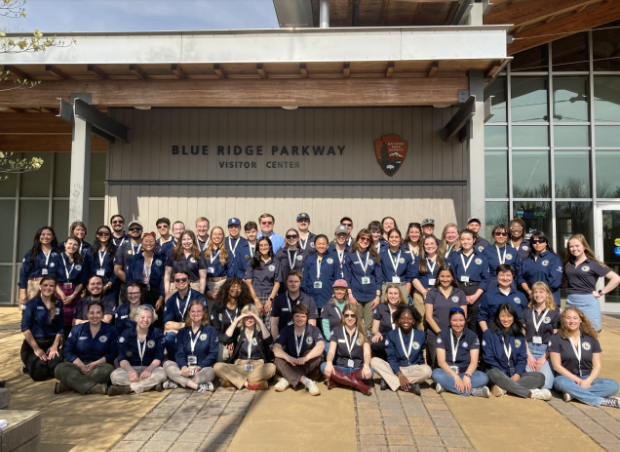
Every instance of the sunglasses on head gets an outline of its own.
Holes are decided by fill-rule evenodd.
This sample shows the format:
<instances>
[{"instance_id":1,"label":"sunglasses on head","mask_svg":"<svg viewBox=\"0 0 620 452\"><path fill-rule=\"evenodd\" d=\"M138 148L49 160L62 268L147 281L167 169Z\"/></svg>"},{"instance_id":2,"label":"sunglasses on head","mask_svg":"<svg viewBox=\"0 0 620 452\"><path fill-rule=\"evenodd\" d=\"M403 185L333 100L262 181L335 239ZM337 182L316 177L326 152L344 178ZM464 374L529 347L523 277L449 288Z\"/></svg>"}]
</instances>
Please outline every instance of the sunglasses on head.
<instances>
[{"instance_id":1,"label":"sunglasses on head","mask_svg":"<svg viewBox=\"0 0 620 452\"><path fill-rule=\"evenodd\" d=\"M461 308L459 308L455 307L450 310L450 312L458 312L464 314L464 310Z\"/></svg>"}]
</instances>

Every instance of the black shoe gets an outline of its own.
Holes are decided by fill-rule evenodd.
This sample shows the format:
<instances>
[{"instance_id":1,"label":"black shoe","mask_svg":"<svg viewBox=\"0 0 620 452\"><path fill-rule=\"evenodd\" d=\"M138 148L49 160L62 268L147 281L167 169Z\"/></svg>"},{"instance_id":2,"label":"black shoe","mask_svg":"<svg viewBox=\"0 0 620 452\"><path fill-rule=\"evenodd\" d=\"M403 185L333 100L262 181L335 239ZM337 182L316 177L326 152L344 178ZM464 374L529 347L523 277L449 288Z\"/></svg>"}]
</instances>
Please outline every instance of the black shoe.
<instances>
[{"instance_id":1,"label":"black shoe","mask_svg":"<svg viewBox=\"0 0 620 452\"><path fill-rule=\"evenodd\" d=\"M382 378L381 377L380 384L380 388L382 391L387 389L387 385L386 381Z\"/></svg>"},{"instance_id":2,"label":"black shoe","mask_svg":"<svg viewBox=\"0 0 620 452\"><path fill-rule=\"evenodd\" d=\"M114 385L110 385L107 390L107 396L125 395L130 393L132 389L128 386Z\"/></svg>"},{"instance_id":3,"label":"black shoe","mask_svg":"<svg viewBox=\"0 0 620 452\"><path fill-rule=\"evenodd\" d=\"M29 374L28 369L26 366L27 365L22 365L22 373L27 375Z\"/></svg>"},{"instance_id":4,"label":"black shoe","mask_svg":"<svg viewBox=\"0 0 620 452\"><path fill-rule=\"evenodd\" d=\"M155 386L154 390L158 392L162 392L164 388L163 385L163 383L159 382L161 383L159 383Z\"/></svg>"},{"instance_id":5,"label":"black shoe","mask_svg":"<svg viewBox=\"0 0 620 452\"><path fill-rule=\"evenodd\" d=\"M421 392L420 385L416 383L413 383L409 385L409 392L419 396L421 395Z\"/></svg>"},{"instance_id":6,"label":"black shoe","mask_svg":"<svg viewBox=\"0 0 620 452\"><path fill-rule=\"evenodd\" d=\"M8 383L4 380L0 380L0 388L6 388L6 383Z\"/></svg>"}]
</instances>

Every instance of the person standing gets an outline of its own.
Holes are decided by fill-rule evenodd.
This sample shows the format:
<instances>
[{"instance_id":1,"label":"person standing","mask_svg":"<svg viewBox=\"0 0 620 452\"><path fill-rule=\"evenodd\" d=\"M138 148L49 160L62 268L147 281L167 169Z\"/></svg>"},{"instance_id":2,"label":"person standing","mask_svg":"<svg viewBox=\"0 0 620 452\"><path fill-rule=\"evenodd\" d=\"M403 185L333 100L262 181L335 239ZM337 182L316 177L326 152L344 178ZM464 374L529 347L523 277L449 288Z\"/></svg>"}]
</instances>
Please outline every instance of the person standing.
<instances>
[{"instance_id":1,"label":"person standing","mask_svg":"<svg viewBox=\"0 0 620 452\"><path fill-rule=\"evenodd\" d=\"M245 260L244 257L250 255L247 239L240 236L241 228L241 221L237 218L233 218L228 219L227 226L229 235L225 240L225 246L229 257L228 272L227 277L230 278L235 276L243 278L245 271L245 267L242 275L239 275L237 271L238 265L244 266L247 263L242 262L238 263L237 260Z\"/></svg>"},{"instance_id":2,"label":"person standing","mask_svg":"<svg viewBox=\"0 0 620 452\"><path fill-rule=\"evenodd\" d=\"M263 321L269 330L271 323L270 314L272 302L277 294L281 283L281 274L278 260L274 259L274 254L271 241L268 237L261 237L257 243L257 248L251 261L247 268L245 279L246 284L249 286L254 302Z\"/></svg>"},{"instance_id":3,"label":"person standing","mask_svg":"<svg viewBox=\"0 0 620 452\"><path fill-rule=\"evenodd\" d=\"M470 217L467 222L466 228L474 232L476 237L474 244L474 249L481 253L485 248L490 246L490 242L484 238L480 234L481 228L482 226L479 218L475 217Z\"/></svg>"},{"instance_id":4,"label":"person standing","mask_svg":"<svg viewBox=\"0 0 620 452\"><path fill-rule=\"evenodd\" d=\"M317 235L309 231L310 221L310 216L306 213L301 213L297 215L296 220L300 238L299 243L299 248L309 255L315 252L315 246L314 242Z\"/></svg>"},{"instance_id":5,"label":"person standing","mask_svg":"<svg viewBox=\"0 0 620 452\"><path fill-rule=\"evenodd\" d=\"M111 237L113 245L118 249L121 246L126 242L129 241L129 237L123 228L125 223L125 220L123 216L119 214L111 216L110 223L113 232Z\"/></svg>"},{"instance_id":6,"label":"person standing","mask_svg":"<svg viewBox=\"0 0 620 452\"><path fill-rule=\"evenodd\" d=\"M129 237L126 239L121 241L117 248L114 259L114 271L121 284L120 289L120 299L122 303L127 302L125 295L126 289L126 278L127 264L130 257L142 253L142 247L141 243L143 228L142 224L139 221L135 220L128 225Z\"/></svg>"},{"instance_id":7,"label":"person standing","mask_svg":"<svg viewBox=\"0 0 620 452\"><path fill-rule=\"evenodd\" d=\"M284 238L273 231L273 228L275 224L275 218L270 213L266 213L259 216L258 222L260 227L260 231L257 237L259 239L263 237L269 238L271 242L274 254L285 245Z\"/></svg>"},{"instance_id":8,"label":"person standing","mask_svg":"<svg viewBox=\"0 0 620 452\"><path fill-rule=\"evenodd\" d=\"M44 276L48 275L56 277L57 273L62 270L56 264L56 259L59 254L55 251L58 245L54 230L49 226L44 226L38 230L35 234L32 248L25 255L22 261L18 286L19 288L19 304L23 307L27 301L39 295L39 286L41 281Z\"/></svg>"},{"instance_id":9,"label":"person standing","mask_svg":"<svg viewBox=\"0 0 620 452\"><path fill-rule=\"evenodd\" d=\"M524 260L522 266L522 277L521 288L531 299L533 285L537 282L544 282L552 292L554 300L559 310L561 303L560 287L562 283L563 275L563 265L559 256L553 252L548 240L543 232L537 231L532 234L530 241L531 252L527 259Z\"/></svg>"},{"instance_id":10,"label":"person standing","mask_svg":"<svg viewBox=\"0 0 620 452\"><path fill-rule=\"evenodd\" d=\"M308 256L304 263L303 276L302 280L303 284L302 290L314 300L317 308L322 310L333 294L332 288L335 281L341 278L342 272L337 258L333 255L327 254L328 246L328 237L320 233L315 239L314 243L316 252Z\"/></svg>"}]
</instances>

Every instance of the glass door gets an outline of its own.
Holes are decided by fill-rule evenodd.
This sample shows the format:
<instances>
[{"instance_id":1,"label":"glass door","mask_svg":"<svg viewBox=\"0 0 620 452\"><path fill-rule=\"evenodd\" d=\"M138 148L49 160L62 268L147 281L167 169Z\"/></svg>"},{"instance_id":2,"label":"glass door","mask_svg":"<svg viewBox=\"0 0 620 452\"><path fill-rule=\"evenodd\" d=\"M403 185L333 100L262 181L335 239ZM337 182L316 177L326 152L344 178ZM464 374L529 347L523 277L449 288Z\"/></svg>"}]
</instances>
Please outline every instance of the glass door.
<instances>
[{"instance_id":1,"label":"glass door","mask_svg":"<svg viewBox=\"0 0 620 452\"><path fill-rule=\"evenodd\" d=\"M599 204L597 208L597 218L595 251L597 258L601 259L608 267L617 273L620 273L620 204L609 204L607 205ZM620 285L615 290L600 298L602 312L620 313ZM602 278L600 279L597 288L599 289L605 286Z\"/></svg>"}]
</instances>

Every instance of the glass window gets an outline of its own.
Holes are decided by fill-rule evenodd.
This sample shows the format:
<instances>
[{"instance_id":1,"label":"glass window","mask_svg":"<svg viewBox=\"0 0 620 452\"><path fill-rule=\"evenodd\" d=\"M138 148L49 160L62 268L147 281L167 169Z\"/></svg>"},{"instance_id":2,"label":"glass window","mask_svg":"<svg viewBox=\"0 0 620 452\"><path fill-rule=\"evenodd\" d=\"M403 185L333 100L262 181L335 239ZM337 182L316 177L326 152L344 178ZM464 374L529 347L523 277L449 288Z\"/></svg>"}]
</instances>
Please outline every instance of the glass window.
<instances>
[{"instance_id":1,"label":"glass window","mask_svg":"<svg viewBox=\"0 0 620 452\"><path fill-rule=\"evenodd\" d=\"M0 266L0 303L7 303L11 302L11 289L17 284L12 281L12 266Z\"/></svg>"},{"instance_id":2,"label":"glass window","mask_svg":"<svg viewBox=\"0 0 620 452\"><path fill-rule=\"evenodd\" d=\"M547 201L514 201L513 206L514 217L521 218L526 224L525 237L529 238L534 231L541 231L551 238L550 230L551 220L551 202Z\"/></svg>"},{"instance_id":3,"label":"glass window","mask_svg":"<svg viewBox=\"0 0 620 452\"><path fill-rule=\"evenodd\" d=\"M552 61L553 71L589 71L589 55L588 36L587 32L581 32L552 42Z\"/></svg>"},{"instance_id":4,"label":"glass window","mask_svg":"<svg viewBox=\"0 0 620 452\"><path fill-rule=\"evenodd\" d=\"M87 225L88 227L88 234L86 238L87 241L92 244L94 240L96 231L99 226L105 224L104 217L104 201L100 200L92 201L92 199L89 203L89 217ZM147 229L149 231L155 228L146 227L145 233Z\"/></svg>"},{"instance_id":5,"label":"glass window","mask_svg":"<svg viewBox=\"0 0 620 452\"><path fill-rule=\"evenodd\" d=\"M106 166L106 153L102 152L91 153L90 182L90 197L105 197L105 185L104 185Z\"/></svg>"},{"instance_id":6,"label":"glass window","mask_svg":"<svg viewBox=\"0 0 620 452\"><path fill-rule=\"evenodd\" d=\"M53 200L53 213L52 226L57 235L58 241L59 243L65 240L69 233L69 200Z\"/></svg>"},{"instance_id":7,"label":"glass window","mask_svg":"<svg viewBox=\"0 0 620 452\"><path fill-rule=\"evenodd\" d=\"M0 197L16 197L17 178L17 174L1 174L1 176L7 176L7 179L0 181ZM19 154L14 154L13 159L18 158L17 155Z\"/></svg>"},{"instance_id":8,"label":"glass window","mask_svg":"<svg viewBox=\"0 0 620 452\"><path fill-rule=\"evenodd\" d=\"M549 182L549 162L547 150L513 150L512 155L513 163L512 167L513 183L513 196L517 198L545 198L550 197Z\"/></svg>"},{"instance_id":9,"label":"glass window","mask_svg":"<svg viewBox=\"0 0 620 452\"><path fill-rule=\"evenodd\" d=\"M620 147L620 126L595 126L595 135L596 139L595 143L596 147Z\"/></svg>"},{"instance_id":10,"label":"glass window","mask_svg":"<svg viewBox=\"0 0 620 452\"><path fill-rule=\"evenodd\" d=\"M588 150L581 151L573 150L567 151L559 150L555 150L555 179L556 197L561 198L586 198L591 196L590 183L590 158Z\"/></svg>"},{"instance_id":11,"label":"glass window","mask_svg":"<svg viewBox=\"0 0 620 452\"><path fill-rule=\"evenodd\" d=\"M597 197L602 198L620 198L620 177L618 177L618 170L620 167L620 151L614 150L596 150L595 154L596 164Z\"/></svg>"},{"instance_id":12,"label":"glass window","mask_svg":"<svg viewBox=\"0 0 620 452\"><path fill-rule=\"evenodd\" d=\"M511 90L512 101L511 106L512 122L523 122L527 121L536 122L544 122L548 121L547 102L547 79L542 77L513 77L511 80L512 85Z\"/></svg>"},{"instance_id":13,"label":"glass window","mask_svg":"<svg viewBox=\"0 0 620 452\"><path fill-rule=\"evenodd\" d=\"M3 237L0 241L0 262L7 263L13 263L13 249L14 241L15 201L11 200L2 200L0 203L0 215L2 219L0 223L0 237Z\"/></svg>"},{"instance_id":14,"label":"glass window","mask_svg":"<svg viewBox=\"0 0 620 452\"><path fill-rule=\"evenodd\" d=\"M507 130L505 126L485 126L485 147L507 147Z\"/></svg>"},{"instance_id":15,"label":"glass window","mask_svg":"<svg viewBox=\"0 0 620 452\"><path fill-rule=\"evenodd\" d=\"M491 237L491 232L495 225L500 224L504 224L508 225L509 212L508 207L508 202L498 201L485 202L485 218L486 218L484 230L484 237L487 238Z\"/></svg>"},{"instance_id":16,"label":"glass window","mask_svg":"<svg viewBox=\"0 0 620 452\"><path fill-rule=\"evenodd\" d=\"M71 153L57 153L55 157L54 186L54 191L53 195L56 197L70 197L70 179L71 157Z\"/></svg>"},{"instance_id":17,"label":"glass window","mask_svg":"<svg viewBox=\"0 0 620 452\"><path fill-rule=\"evenodd\" d=\"M589 139L589 126L554 126L554 137L555 147L586 147L590 146Z\"/></svg>"},{"instance_id":18,"label":"glass window","mask_svg":"<svg viewBox=\"0 0 620 452\"><path fill-rule=\"evenodd\" d=\"M24 158L29 159L33 157L39 157L43 159L44 163L40 169L22 174L21 183L21 196L26 197L45 197L49 196L51 173L53 154L49 153L23 153Z\"/></svg>"},{"instance_id":19,"label":"glass window","mask_svg":"<svg viewBox=\"0 0 620 452\"><path fill-rule=\"evenodd\" d=\"M48 210L49 202L45 200L22 200L20 203L18 249L18 261L20 261L27 251L32 248L33 240L35 234L39 228L48 224ZM55 231L58 239L62 240L63 231Z\"/></svg>"},{"instance_id":20,"label":"glass window","mask_svg":"<svg viewBox=\"0 0 620 452\"><path fill-rule=\"evenodd\" d=\"M548 147L549 145L548 126L512 126L512 141L513 147Z\"/></svg>"},{"instance_id":21,"label":"glass window","mask_svg":"<svg viewBox=\"0 0 620 452\"><path fill-rule=\"evenodd\" d=\"M580 77L553 77L553 83L554 109L553 116L555 122L567 122L588 121L588 79L585 75Z\"/></svg>"},{"instance_id":22,"label":"glass window","mask_svg":"<svg viewBox=\"0 0 620 452\"><path fill-rule=\"evenodd\" d=\"M590 245L593 246L592 227L592 204L589 202L556 202L556 217L557 239L556 243L557 249L556 251L563 259L565 255L567 242L570 236L579 233L583 234Z\"/></svg>"},{"instance_id":23,"label":"glass window","mask_svg":"<svg viewBox=\"0 0 620 452\"><path fill-rule=\"evenodd\" d=\"M488 198L508 198L508 173L507 150L485 150L485 196Z\"/></svg>"},{"instance_id":24,"label":"glass window","mask_svg":"<svg viewBox=\"0 0 620 452\"><path fill-rule=\"evenodd\" d=\"M620 22L609 23L603 30L592 30L594 60L593 62L595 71L620 71L620 61L617 57L617 49L620 48L620 35L617 29L611 27L620 25Z\"/></svg>"},{"instance_id":25,"label":"glass window","mask_svg":"<svg viewBox=\"0 0 620 452\"><path fill-rule=\"evenodd\" d=\"M595 122L620 122L620 77L616 76L594 76L594 82Z\"/></svg>"},{"instance_id":26,"label":"glass window","mask_svg":"<svg viewBox=\"0 0 620 452\"><path fill-rule=\"evenodd\" d=\"M541 71L548 71L549 55L547 43L543 45L516 53L513 60L510 64L511 71L516 72Z\"/></svg>"},{"instance_id":27,"label":"glass window","mask_svg":"<svg viewBox=\"0 0 620 452\"><path fill-rule=\"evenodd\" d=\"M485 102L489 97L493 96L491 103L491 111L493 115L488 122L490 123L503 122L507 122L506 105L507 94L506 87L506 79L503 77L497 77L491 85L487 86L484 92Z\"/></svg>"}]
</instances>

